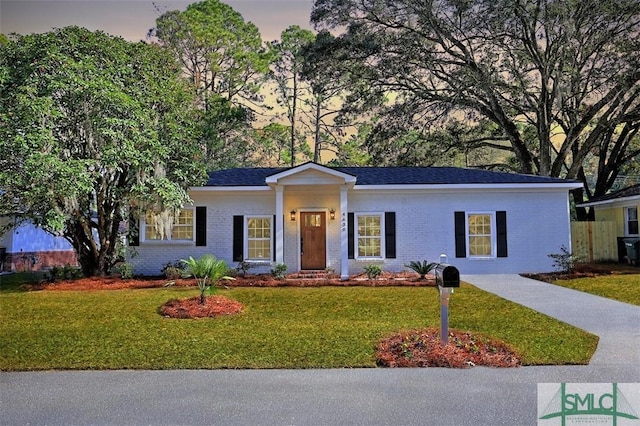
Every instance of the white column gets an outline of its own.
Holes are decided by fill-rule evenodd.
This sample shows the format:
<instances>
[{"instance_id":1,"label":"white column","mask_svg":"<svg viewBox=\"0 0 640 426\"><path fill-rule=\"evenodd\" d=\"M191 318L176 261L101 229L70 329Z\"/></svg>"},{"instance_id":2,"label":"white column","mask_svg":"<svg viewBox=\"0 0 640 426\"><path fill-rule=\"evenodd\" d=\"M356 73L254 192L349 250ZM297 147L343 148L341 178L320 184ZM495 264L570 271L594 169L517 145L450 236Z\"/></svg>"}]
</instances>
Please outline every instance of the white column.
<instances>
[{"instance_id":1,"label":"white column","mask_svg":"<svg viewBox=\"0 0 640 426\"><path fill-rule=\"evenodd\" d=\"M276 252L275 255L276 263L283 264L284 262L284 217L283 192L284 188L278 184L275 188L276 199L275 228L276 228L275 241Z\"/></svg>"},{"instance_id":2,"label":"white column","mask_svg":"<svg viewBox=\"0 0 640 426\"><path fill-rule=\"evenodd\" d=\"M342 280L346 280L349 278L348 255L348 207L347 186L343 185L340 189L340 230L341 252L341 263L340 274Z\"/></svg>"}]
</instances>

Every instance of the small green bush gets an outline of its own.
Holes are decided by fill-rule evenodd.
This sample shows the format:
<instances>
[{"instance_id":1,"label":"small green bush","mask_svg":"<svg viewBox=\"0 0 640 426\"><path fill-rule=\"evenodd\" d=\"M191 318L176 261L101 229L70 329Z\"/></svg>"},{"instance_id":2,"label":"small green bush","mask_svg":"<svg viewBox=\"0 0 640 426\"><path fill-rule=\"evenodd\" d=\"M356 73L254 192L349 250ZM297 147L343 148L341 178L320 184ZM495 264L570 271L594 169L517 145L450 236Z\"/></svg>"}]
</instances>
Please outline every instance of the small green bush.
<instances>
[{"instance_id":1,"label":"small green bush","mask_svg":"<svg viewBox=\"0 0 640 426\"><path fill-rule=\"evenodd\" d=\"M381 275L383 271L381 265L372 264L371 265L367 265L364 269L365 273L366 273L368 278L371 279L376 279Z\"/></svg>"},{"instance_id":2,"label":"small green bush","mask_svg":"<svg viewBox=\"0 0 640 426\"><path fill-rule=\"evenodd\" d=\"M75 279L82 277L82 272L80 268L68 264L62 267L58 266L52 266L49 270L45 275L46 280L53 283L57 281Z\"/></svg>"},{"instance_id":3,"label":"small green bush","mask_svg":"<svg viewBox=\"0 0 640 426\"><path fill-rule=\"evenodd\" d=\"M249 262L243 260L239 262L235 269L238 276L244 277L247 275L248 271L253 265Z\"/></svg>"},{"instance_id":4,"label":"small green bush","mask_svg":"<svg viewBox=\"0 0 640 426\"><path fill-rule=\"evenodd\" d=\"M167 279L174 280L182 277L184 273L184 264L180 261L177 260L173 262L169 262L163 265L162 272Z\"/></svg>"},{"instance_id":5,"label":"small green bush","mask_svg":"<svg viewBox=\"0 0 640 426\"><path fill-rule=\"evenodd\" d=\"M408 268L419 274L421 279L425 279L426 276L429 272L437 267L438 263L434 262L429 263L426 259L421 262L419 261L412 261L404 266Z\"/></svg>"},{"instance_id":6,"label":"small green bush","mask_svg":"<svg viewBox=\"0 0 640 426\"><path fill-rule=\"evenodd\" d=\"M581 258L571 252L563 244L560 248L560 253L549 254L548 257L554 260L553 265L557 272L572 272L575 266L575 264L581 261Z\"/></svg>"},{"instance_id":7,"label":"small green bush","mask_svg":"<svg viewBox=\"0 0 640 426\"><path fill-rule=\"evenodd\" d=\"M123 262L118 265L116 269L122 279L129 279L133 278L134 274L134 268L132 264L127 262Z\"/></svg>"},{"instance_id":8,"label":"small green bush","mask_svg":"<svg viewBox=\"0 0 640 426\"><path fill-rule=\"evenodd\" d=\"M205 305L205 291L212 288L221 280L232 280L235 278L224 275L228 270L225 260L215 258L215 256L206 254L196 260L191 256L187 259L181 260L185 268L184 275L194 277L200 292L200 303Z\"/></svg>"},{"instance_id":9,"label":"small green bush","mask_svg":"<svg viewBox=\"0 0 640 426\"><path fill-rule=\"evenodd\" d=\"M273 269L271 269L271 275L275 278L281 280L285 278L286 276L287 265L279 263L275 265Z\"/></svg>"}]
</instances>

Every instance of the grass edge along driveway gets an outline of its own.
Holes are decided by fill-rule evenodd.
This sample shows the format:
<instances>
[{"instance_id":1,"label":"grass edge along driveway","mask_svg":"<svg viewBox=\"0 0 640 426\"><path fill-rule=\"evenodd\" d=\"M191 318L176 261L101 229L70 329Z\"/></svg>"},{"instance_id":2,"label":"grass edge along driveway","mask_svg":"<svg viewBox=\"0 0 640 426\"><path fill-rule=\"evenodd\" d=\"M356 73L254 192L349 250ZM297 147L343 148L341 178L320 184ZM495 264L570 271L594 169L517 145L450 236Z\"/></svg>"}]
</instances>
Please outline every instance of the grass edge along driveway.
<instances>
[{"instance_id":1,"label":"grass edge along driveway","mask_svg":"<svg viewBox=\"0 0 640 426\"><path fill-rule=\"evenodd\" d=\"M592 294L625 303L640 306L640 274L613 274L611 275L604 275L593 277L554 281L553 284Z\"/></svg>"},{"instance_id":2,"label":"grass edge along driveway","mask_svg":"<svg viewBox=\"0 0 640 426\"><path fill-rule=\"evenodd\" d=\"M230 317L192 320L164 318L157 313L158 307L169 299L195 296L196 288L165 288L138 290L0 292L0 370L12 371L63 369L188 369L255 368L330 368L375 367L374 348L380 338L396 331L440 325L438 289L430 287L335 287L301 288L235 288L218 292L241 302L246 306L242 314ZM598 338L594 335L463 283L450 299L450 327L498 338L508 343L521 354L525 365L558 364L587 364L596 349Z\"/></svg>"}]
</instances>

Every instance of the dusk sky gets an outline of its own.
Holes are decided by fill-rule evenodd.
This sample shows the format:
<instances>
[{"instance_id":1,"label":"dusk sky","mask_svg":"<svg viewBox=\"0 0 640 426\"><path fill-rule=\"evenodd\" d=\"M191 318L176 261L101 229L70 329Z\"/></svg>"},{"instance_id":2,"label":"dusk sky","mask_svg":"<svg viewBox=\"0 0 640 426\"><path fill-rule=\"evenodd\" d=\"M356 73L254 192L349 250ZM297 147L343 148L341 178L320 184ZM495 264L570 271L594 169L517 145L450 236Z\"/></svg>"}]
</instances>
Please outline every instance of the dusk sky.
<instances>
[{"instance_id":1,"label":"dusk sky","mask_svg":"<svg viewBox=\"0 0 640 426\"><path fill-rule=\"evenodd\" d=\"M84 27L90 30L101 30L112 35L118 35L132 41L145 39L147 31L155 25L155 19L162 13L172 10L185 10L188 4L198 1L128 0L124 1L106 0L0 0L0 33L7 34L14 32L23 34L48 32L53 29L73 25ZM222 0L241 14L245 20L253 22L259 29L264 41L270 41L279 38L281 32L290 25L297 25L310 29L309 19L313 0Z\"/></svg>"}]
</instances>

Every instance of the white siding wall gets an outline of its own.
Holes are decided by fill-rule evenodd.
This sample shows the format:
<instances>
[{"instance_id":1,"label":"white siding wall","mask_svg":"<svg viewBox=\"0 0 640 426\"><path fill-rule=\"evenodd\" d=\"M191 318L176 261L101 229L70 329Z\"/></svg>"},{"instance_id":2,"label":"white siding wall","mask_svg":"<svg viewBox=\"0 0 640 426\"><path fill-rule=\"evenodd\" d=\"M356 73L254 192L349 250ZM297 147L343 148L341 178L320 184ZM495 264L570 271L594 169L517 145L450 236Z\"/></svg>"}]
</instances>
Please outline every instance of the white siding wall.
<instances>
[{"instance_id":1,"label":"white siding wall","mask_svg":"<svg viewBox=\"0 0 640 426\"><path fill-rule=\"evenodd\" d=\"M70 243L62 237L55 236L32 224L27 222L15 228L8 230L5 234L0 237L0 246L7 248L7 252L15 252L13 253L26 252L57 251L68 251L73 249Z\"/></svg>"},{"instance_id":2,"label":"white siding wall","mask_svg":"<svg viewBox=\"0 0 640 426\"><path fill-rule=\"evenodd\" d=\"M394 191L372 197L368 192L349 197L349 208L353 211L380 211L379 203L373 198L386 201L386 211L396 211L396 237L397 259L384 260L384 270L402 270L404 264L412 260L439 261L440 254L446 254L449 263L455 266L464 274L489 273L510 273L550 271L553 263L548 254L560 252L560 245L570 246L570 237L567 194L566 190L552 191L537 190L533 192L484 190L480 191L458 191L423 193L422 194ZM469 211L490 212L506 210L507 221L508 258L481 259L455 258L454 211ZM351 259L350 271L361 270L366 264Z\"/></svg>"},{"instance_id":3,"label":"white siding wall","mask_svg":"<svg viewBox=\"0 0 640 426\"><path fill-rule=\"evenodd\" d=\"M191 195L195 206L207 206L207 246L195 246L195 242L183 242L179 243L163 242L140 242L140 246L130 247L129 251L137 253L129 259L133 266L136 274L159 275L164 264L192 256L197 258L205 254L211 254L226 261L230 267L236 267L232 257L233 241L233 215L263 215L272 216L275 211L275 197L273 192L239 192L234 194L215 192L206 193L194 191ZM271 268L267 267L266 272Z\"/></svg>"},{"instance_id":4,"label":"white siding wall","mask_svg":"<svg viewBox=\"0 0 640 426\"><path fill-rule=\"evenodd\" d=\"M414 260L438 261L441 254L447 254L449 262L458 268L462 274L537 272L552 270L552 262L548 254L559 252L561 244L570 248L570 238L567 193L567 189L551 190L541 189L524 191L483 189L479 190L391 191L355 190L349 191L348 212L379 212L392 211L396 213L396 259L387 259L382 262L383 269L389 271L402 271L405 263ZM271 191L239 192L235 193L212 191L191 193L196 206L207 206L207 247L196 247L194 243L182 244L144 243L134 249L138 254L131 259L137 273L159 274L164 263L184 258L210 253L234 266L232 256L233 215L273 215L275 211L275 193ZM284 191L284 216L285 236L284 259L290 273L299 270L299 239L298 234L299 212L307 210L327 211L332 208L336 210L336 220L330 221L327 213L327 266L340 272L340 231L339 190L335 187L322 187L316 192L307 187L294 190L289 187ZM502 210L507 212L508 257L479 260L455 257L454 211L470 211L493 212ZM368 262L349 260L349 274L361 273ZM250 270L255 273L270 271L271 265L266 265ZM288 212L296 210L298 220L291 223Z\"/></svg>"}]
</instances>

